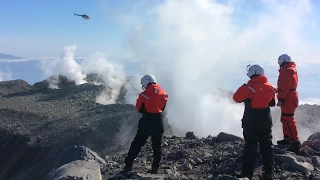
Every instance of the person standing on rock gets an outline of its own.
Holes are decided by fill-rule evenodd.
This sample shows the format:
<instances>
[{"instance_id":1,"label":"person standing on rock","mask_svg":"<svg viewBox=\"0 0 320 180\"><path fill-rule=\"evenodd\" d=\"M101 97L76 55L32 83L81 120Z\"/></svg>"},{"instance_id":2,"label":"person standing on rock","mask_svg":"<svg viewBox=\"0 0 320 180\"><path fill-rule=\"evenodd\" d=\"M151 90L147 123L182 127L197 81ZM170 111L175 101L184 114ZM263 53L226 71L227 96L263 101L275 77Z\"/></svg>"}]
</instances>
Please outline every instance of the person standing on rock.
<instances>
[{"instance_id":1,"label":"person standing on rock","mask_svg":"<svg viewBox=\"0 0 320 180\"><path fill-rule=\"evenodd\" d=\"M259 142L259 144L261 153L264 161L263 166L264 171L263 176L267 179L272 179L274 167L274 153L272 141L272 119L270 111L270 107L275 106L275 98L276 90L268 80L264 73L264 69L261 65L255 64L247 67L247 74L250 79L247 84L244 84L240 87L236 91L233 96L234 101L238 103L244 102L245 108L242 120L243 135L245 140L245 143L243 155L243 169L240 177L246 177L250 179L253 177L253 172L255 164L257 148Z\"/></svg>"},{"instance_id":2,"label":"person standing on rock","mask_svg":"<svg viewBox=\"0 0 320 180\"><path fill-rule=\"evenodd\" d=\"M281 110L281 118L280 118L282 125L284 139L277 141L278 144L288 148L287 150L294 152L299 152L301 145L298 137L298 133L296 123L294 116L295 111L298 106L298 94L297 90L298 82L298 76L296 68L296 64L291 59L291 57L286 54L281 54L278 59L278 63L280 67L277 85L278 95L278 101L277 106L280 106Z\"/></svg>"},{"instance_id":3,"label":"person standing on rock","mask_svg":"<svg viewBox=\"0 0 320 180\"><path fill-rule=\"evenodd\" d=\"M153 158L152 169L148 173L156 174L160 165L161 155L161 147L162 139L164 131L163 116L162 114L166 106L168 95L161 87L157 84L156 79L153 75L146 75L141 78L142 89L145 90L140 94L136 102L136 108L139 113L142 113L142 117L139 122L137 133L132 143L127 156L124 161L125 165L123 172L128 173L126 172L132 171L133 161L138 155L142 147L146 142L146 141L150 135L151 137L153 152Z\"/></svg>"}]
</instances>

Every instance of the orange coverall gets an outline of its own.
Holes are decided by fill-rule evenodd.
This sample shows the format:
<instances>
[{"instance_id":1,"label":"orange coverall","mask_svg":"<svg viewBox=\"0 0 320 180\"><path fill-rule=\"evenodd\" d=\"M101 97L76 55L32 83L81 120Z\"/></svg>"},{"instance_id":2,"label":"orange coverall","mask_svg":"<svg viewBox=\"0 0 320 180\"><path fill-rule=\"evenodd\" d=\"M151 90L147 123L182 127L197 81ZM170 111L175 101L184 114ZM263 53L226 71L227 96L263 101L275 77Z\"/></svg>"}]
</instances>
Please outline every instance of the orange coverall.
<instances>
[{"instance_id":1,"label":"orange coverall","mask_svg":"<svg viewBox=\"0 0 320 180\"><path fill-rule=\"evenodd\" d=\"M281 118L280 118L282 125L283 130L284 140L295 141L299 141L296 123L294 116L295 111L298 106L298 92L296 91L298 83L298 76L296 68L296 65L293 61L282 66L279 70L279 75L277 84L278 88L278 101L283 103L281 106Z\"/></svg>"}]
</instances>

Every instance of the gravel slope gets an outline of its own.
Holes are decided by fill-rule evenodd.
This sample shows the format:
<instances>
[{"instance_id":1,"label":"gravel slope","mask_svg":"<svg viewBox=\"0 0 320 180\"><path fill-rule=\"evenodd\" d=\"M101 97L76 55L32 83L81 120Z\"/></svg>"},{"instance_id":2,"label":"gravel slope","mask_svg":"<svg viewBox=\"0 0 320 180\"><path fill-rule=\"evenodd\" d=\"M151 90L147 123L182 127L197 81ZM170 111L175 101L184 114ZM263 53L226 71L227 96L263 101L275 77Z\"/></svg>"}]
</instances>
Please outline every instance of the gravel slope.
<instances>
[{"instance_id":1,"label":"gravel slope","mask_svg":"<svg viewBox=\"0 0 320 180\"><path fill-rule=\"evenodd\" d=\"M54 157L65 148L76 145L86 146L101 155L119 153L126 151L133 137L140 116L136 111L134 106L125 104L103 105L95 103L95 98L106 87L89 84L85 84L77 86L71 85L58 89L52 89L42 88L41 83L34 86L28 84L22 80L0 82L0 123L1 143L0 154L7 154L8 156L1 156L0 160L9 162L9 165L1 163L0 168L3 177L18 176L25 178L37 178L45 176L52 167L49 161L54 161ZM35 151L48 155L43 155L39 156L35 159ZM28 168L23 166L28 165L32 162L36 168ZM41 158L49 158L45 161ZM11 137L16 135L16 139ZM21 164L21 160L26 161ZM17 141L23 141L18 144ZM16 173L18 169L20 173Z\"/></svg>"},{"instance_id":2,"label":"gravel slope","mask_svg":"<svg viewBox=\"0 0 320 180\"><path fill-rule=\"evenodd\" d=\"M118 163L117 168L113 169L110 176L107 175L109 168L104 169L105 177L112 177L117 172L122 169L121 162L135 134L138 122L141 115L137 113L133 105L124 104L102 105L96 103L96 98L98 94L106 89L103 85L85 84L75 86L73 82L63 81L60 89L48 89L46 81L41 82L31 85L22 80L0 81L0 162L5 162L0 164L0 179L44 179L47 175L54 167L54 163L58 154L71 146L85 146L96 152L104 159L106 155ZM316 132L320 113L320 107L316 105L303 105L298 107L297 114L297 119L301 120L303 126L313 128ZM179 146L180 142L186 143L184 139L179 138L175 140L169 137L173 134L172 128L166 122L166 141L175 141L171 144ZM203 150L209 151L212 146L209 141ZM150 147L144 147L143 151L150 151ZM207 168L212 167L209 161L206 167ZM276 117L280 112L273 112ZM206 173L200 171L195 174ZM192 151L193 147L187 151ZM205 174L200 177L206 177Z\"/></svg>"}]
</instances>

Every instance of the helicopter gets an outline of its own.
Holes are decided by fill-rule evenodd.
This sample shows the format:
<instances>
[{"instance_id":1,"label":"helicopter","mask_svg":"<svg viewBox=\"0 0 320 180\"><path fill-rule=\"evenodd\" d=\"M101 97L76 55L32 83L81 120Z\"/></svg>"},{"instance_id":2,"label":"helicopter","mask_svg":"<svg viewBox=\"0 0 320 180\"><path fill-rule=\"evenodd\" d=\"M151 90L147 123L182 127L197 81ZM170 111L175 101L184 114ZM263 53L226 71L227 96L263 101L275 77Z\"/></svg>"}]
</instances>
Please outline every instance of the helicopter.
<instances>
[{"instance_id":1,"label":"helicopter","mask_svg":"<svg viewBox=\"0 0 320 180\"><path fill-rule=\"evenodd\" d=\"M89 20L91 18L87 15L85 14L79 15L81 14L74 13L74 16L78 16L82 17L83 20Z\"/></svg>"}]
</instances>

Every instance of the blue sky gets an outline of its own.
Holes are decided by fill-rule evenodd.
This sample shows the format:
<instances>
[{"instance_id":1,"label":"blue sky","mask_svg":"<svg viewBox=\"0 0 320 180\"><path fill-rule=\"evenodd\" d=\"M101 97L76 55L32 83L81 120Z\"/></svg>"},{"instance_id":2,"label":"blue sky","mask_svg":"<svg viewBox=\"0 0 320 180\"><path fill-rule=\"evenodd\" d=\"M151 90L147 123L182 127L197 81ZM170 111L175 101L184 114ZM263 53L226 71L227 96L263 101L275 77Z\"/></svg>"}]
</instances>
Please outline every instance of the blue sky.
<instances>
[{"instance_id":1,"label":"blue sky","mask_svg":"<svg viewBox=\"0 0 320 180\"><path fill-rule=\"evenodd\" d=\"M2 0L0 8L0 17L1 21L0 32L0 50L4 53L13 54L24 57L37 56L55 56L61 53L64 46L76 44L81 50L78 55L86 56L97 51L108 52L116 56L124 54L118 49L123 49L123 42L124 30L121 23L116 22L109 10L114 10L118 8L126 8L120 1L105 1L71 0L66 1L60 0L56 1L40 0L29 1L23 0L13 0L8 1ZM87 14L92 18L88 21L84 20L77 16L74 16L74 12L81 14Z\"/></svg>"},{"instance_id":2,"label":"blue sky","mask_svg":"<svg viewBox=\"0 0 320 180\"><path fill-rule=\"evenodd\" d=\"M40 0L26 1L28 0L2 0L0 8L0 17L2 25L0 27L0 49L2 53L14 54L21 57L54 56L59 55L64 46L73 45L77 45L79 50L77 56L87 56L95 52L108 52L110 56L118 56L130 57L134 56L132 51L127 44L128 33L134 28L131 24L153 18L149 11L166 1L161 1L109 0L99 0L95 1L81 0L56 1ZM226 4L233 4L231 19L237 27L236 31L240 31L255 22L257 17L268 10L269 6L275 5L277 1L272 0L266 1L246 0L232 1L221 0L217 1L211 1ZM316 0L306 1L310 3L311 7L303 10L313 12L301 14L301 18L309 19L314 27L307 30L308 33L303 33L304 28L301 28L301 36L311 44L320 41L318 34L319 26L319 13L316 9L320 9L320 2ZM88 21L82 20L81 18L73 15L74 12L81 14L87 14L92 18ZM283 13L287 14L286 4L293 4L297 1L293 1L290 3L283 3L284 8L281 10L281 5L278 6ZM312 18L308 17L312 14ZM312 25L308 24L309 28Z\"/></svg>"},{"instance_id":3,"label":"blue sky","mask_svg":"<svg viewBox=\"0 0 320 180\"><path fill-rule=\"evenodd\" d=\"M137 92L141 91L139 80L142 75L149 73L154 74L159 82L169 93L168 109L175 109L167 113L174 125L194 129L194 131L204 135L212 131L240 132L239 123L243 110L242 106L235 106L220 98L215 89L219 88L235 91L239 86L248 81L246 74L246 66L250 63L263 65L272 84L276 84L278 73L277 57L286 52L297 63L300 80L298 89L301 102L320 103L320 71L320 35L320 1L316 0L141 0L57 0L53 1L43 0L0 0L0 53L10 54L23 57L23 61L0 61L0 80L7 80L21 78L32 84L58 74L64 75L80 84L83 83L83 74L93 73L102 73L106 84L113 89L120 89L125 76L136 76L131 81L128 99L134 104ZM217 127L212 119L212 114L226 122ZM92 18L87 21L73 15L74 12L88 15ZM113 102L111 97L106 103ZM101 103L107 96L102 96Z\"/></svg>"}]
</instances>

